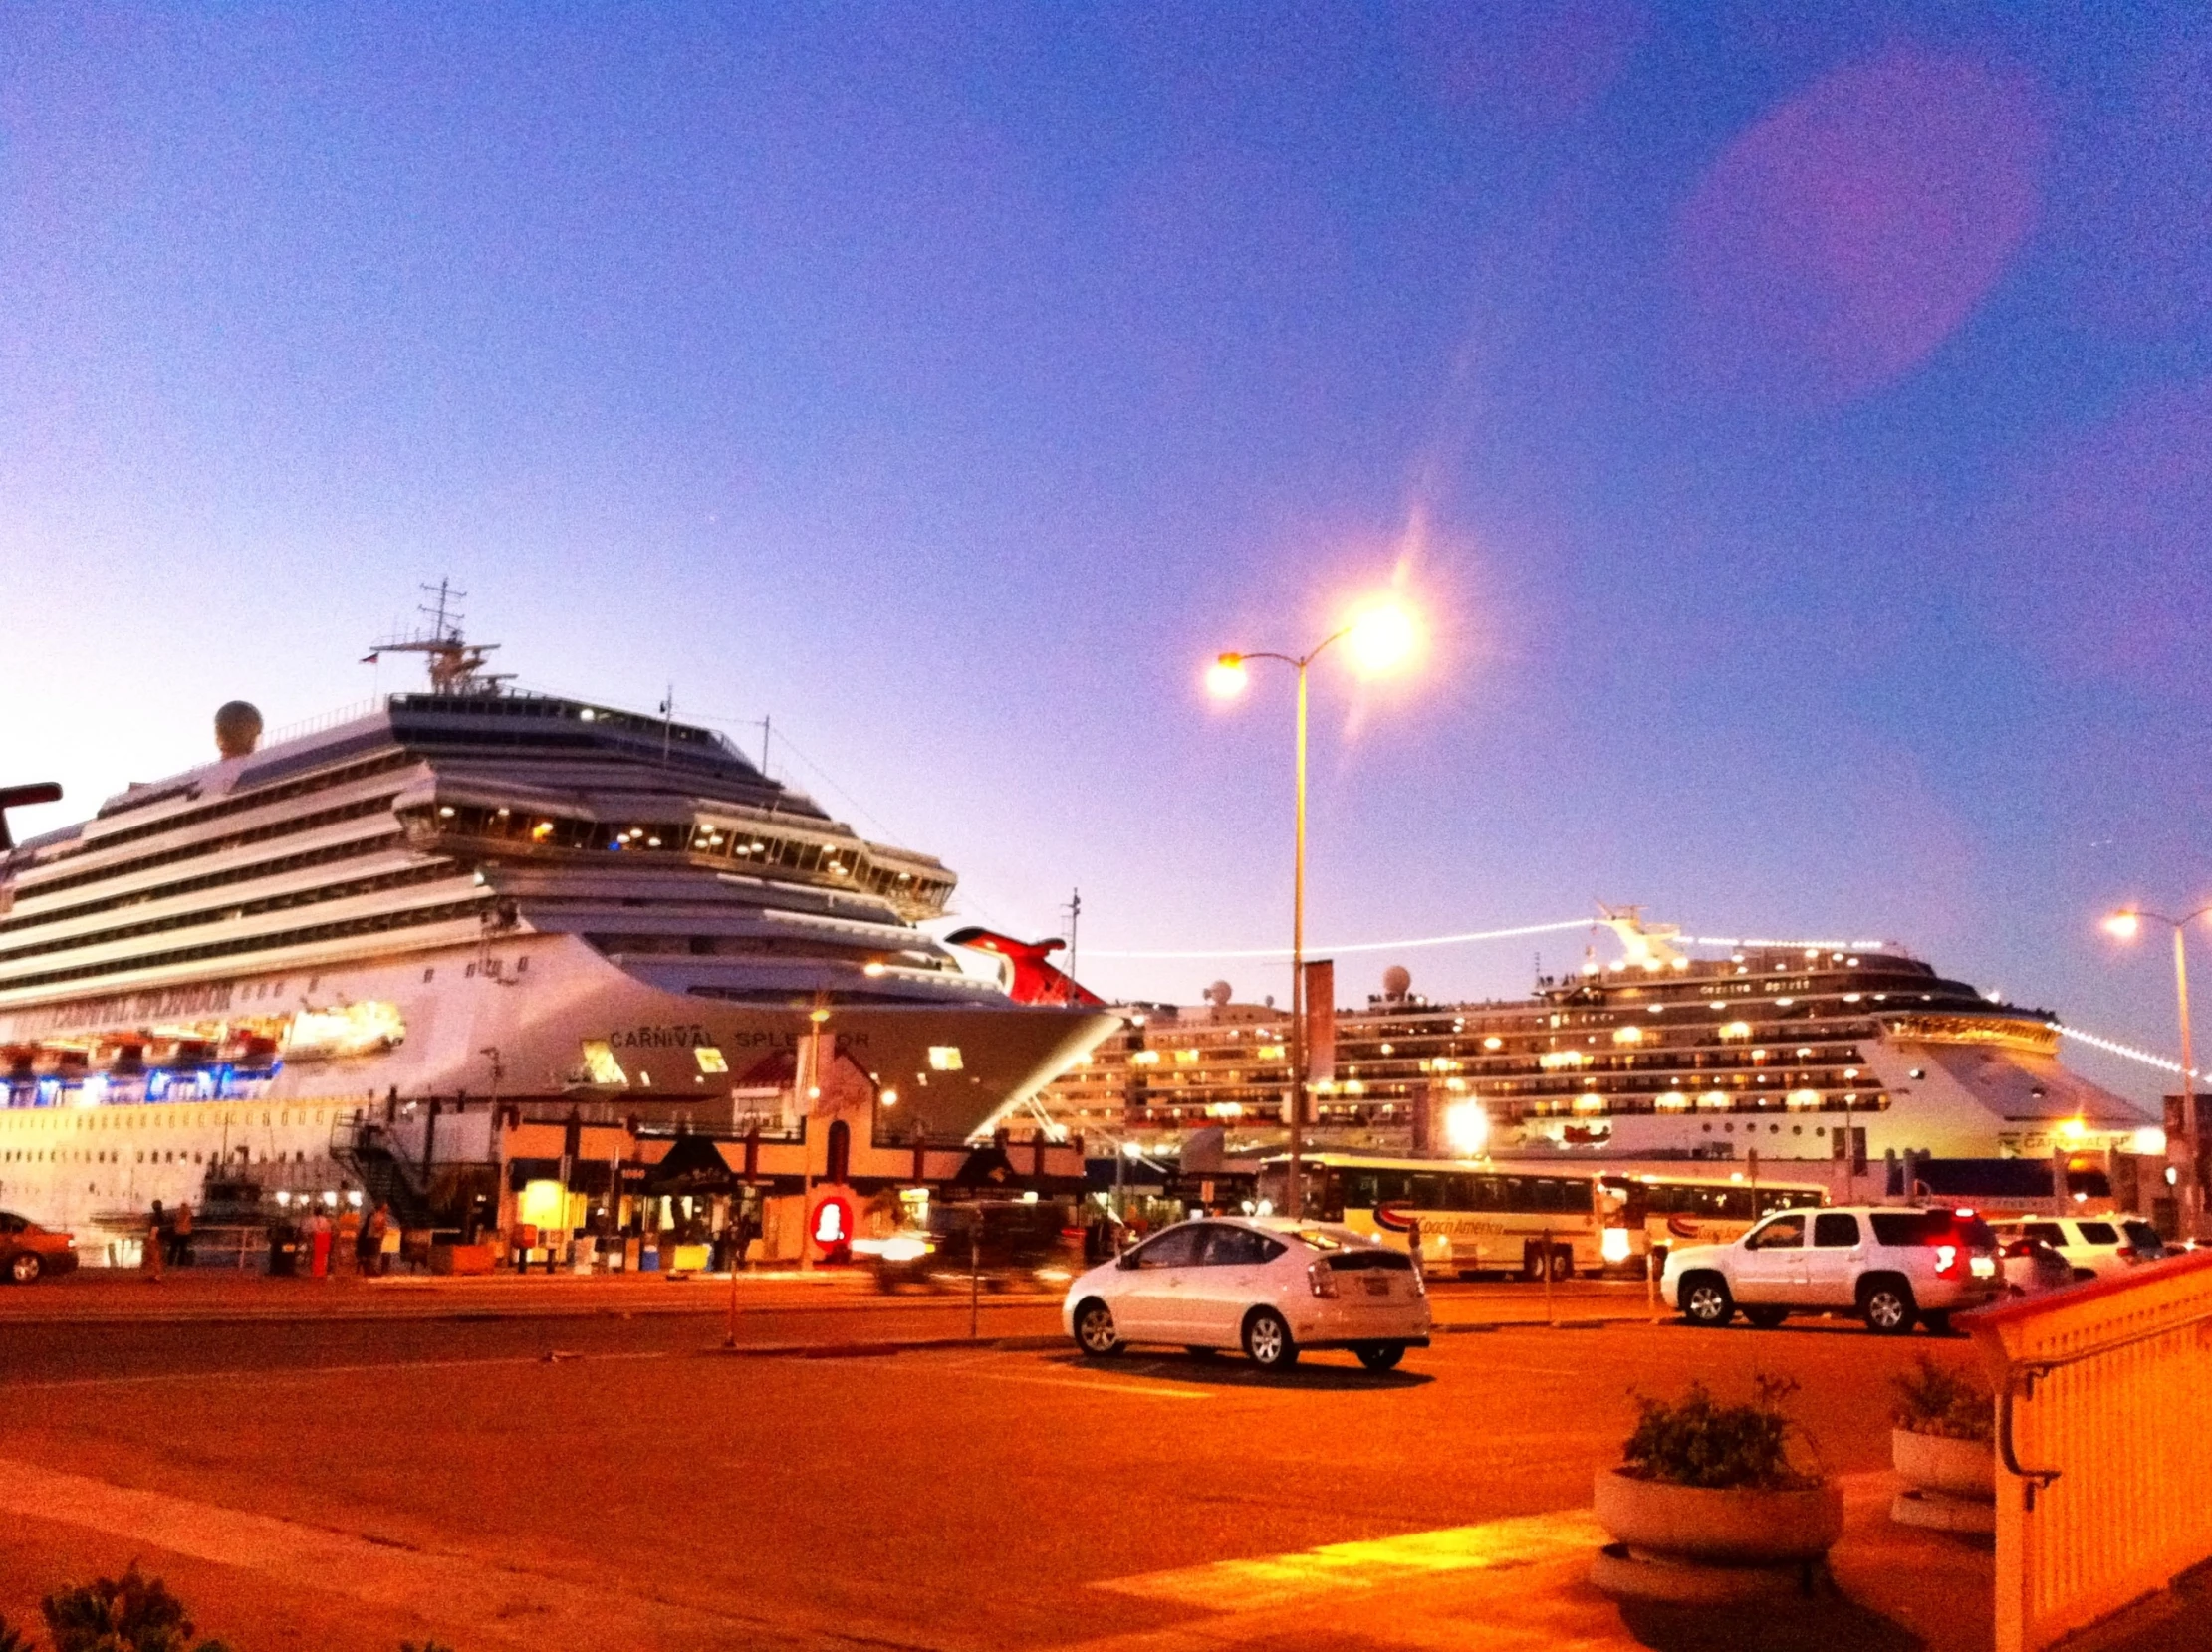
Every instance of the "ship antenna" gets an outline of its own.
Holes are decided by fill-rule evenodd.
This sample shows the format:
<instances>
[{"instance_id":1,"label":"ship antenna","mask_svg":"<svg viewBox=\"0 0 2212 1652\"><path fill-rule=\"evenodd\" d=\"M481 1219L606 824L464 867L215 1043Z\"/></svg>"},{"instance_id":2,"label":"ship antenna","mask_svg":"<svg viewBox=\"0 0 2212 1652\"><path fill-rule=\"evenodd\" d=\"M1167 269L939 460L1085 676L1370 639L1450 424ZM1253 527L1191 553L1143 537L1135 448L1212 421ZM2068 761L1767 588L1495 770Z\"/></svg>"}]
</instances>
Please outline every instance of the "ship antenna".
<instances>
[{"instance_id":1,"label":"ship antenna","mask_svg":"<svg viewBox=\"0 0 2212 1652\"><path fill-rule=\"evenodd\" d=\"M429 600L417 608L425 623L414 632L375 644L368 658L371 663L384 651L424 654L432 693L442 695L489 695L503 692L502 685L513 680L513 674L486 671L489 653L500 645L468 643L463 632L464 616L453 604L468 594L452 586L450 580L442 577L435 587L424 585L420 589Z\"/></svg>"}]
</instances>

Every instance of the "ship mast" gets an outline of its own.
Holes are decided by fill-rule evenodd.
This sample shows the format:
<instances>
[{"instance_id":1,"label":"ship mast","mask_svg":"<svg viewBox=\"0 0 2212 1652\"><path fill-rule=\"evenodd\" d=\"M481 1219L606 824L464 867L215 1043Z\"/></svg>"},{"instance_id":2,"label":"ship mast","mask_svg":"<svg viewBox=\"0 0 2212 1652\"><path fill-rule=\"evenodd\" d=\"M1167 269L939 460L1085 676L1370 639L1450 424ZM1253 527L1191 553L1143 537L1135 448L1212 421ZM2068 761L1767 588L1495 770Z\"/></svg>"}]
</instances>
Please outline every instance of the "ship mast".
<instances>
[{"instance_id":1,"label":"ship mast","mask_svg":"<svg viewBox=\"0 0 2212 1652\"><path fill-rule=\"evenodd\" d=\"M376 643L368 657L371 662L384 652L407 652L424 654L432 693L442 695L492 695L502 692L502 685L514 679L512 673L487 672L488 655L499 645L467 643L462 630L464 615L451 605L466 597L466 592L452 587L448 579L441 579L436 586L421 586L422 593L432 600L417 608L426 625L412 633Z\"/></svg>"}]
</instances>

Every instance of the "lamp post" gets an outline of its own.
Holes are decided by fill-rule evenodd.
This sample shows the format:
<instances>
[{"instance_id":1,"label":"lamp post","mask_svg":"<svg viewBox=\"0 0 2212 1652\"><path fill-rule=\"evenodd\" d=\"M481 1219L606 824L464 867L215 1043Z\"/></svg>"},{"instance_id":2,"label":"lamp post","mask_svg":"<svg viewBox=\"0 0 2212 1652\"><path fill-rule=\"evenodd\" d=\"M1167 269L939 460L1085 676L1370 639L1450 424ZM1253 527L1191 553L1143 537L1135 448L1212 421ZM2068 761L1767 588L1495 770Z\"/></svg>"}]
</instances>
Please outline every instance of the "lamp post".
<instances>
[{"instance_id":1,"label":"lamp post","mask_svg":"<svg viewBox=\"0 0 2212 1652\"><path fill-rule=\"evenodd\" d=\"M1286 1214L1294 1218L1302 1216L1303 1194L1301 1161L1308 1086L1308 1063L1303 935L1307 826L1308 674L1311 664L1337 642L1350 638L1355 662L1363 674L1379 674L1393 668L1413 651L1417 630L1408 611L1391 601L1372 604L1300 656L1276 652L1227 652L1218 656L1207 677L1213 694L1226 698L1243 691L1248 661L1271 660L1291 666L1296 674L1294 872L1292 959L1292 1048Z\"/></svg>"},{"instance_id":2,"label":"lamp post","mask_svg":"<svg viewBox=\"0 0 2212 1652\"><path fill-rule=\"evenodd\" d=\"M2185 934L2188 924L2212 914L2212 904L2178 918L2130 907L2115 911L2102 920L2105 931L2120 940L2134 940L2145 920L2166 925L2172 932L2180 1049L2182 1137L2187 1164L2186 1180L2182 1190L2182 1226L2187 1237L2203 1238L2204 1198L2199 1176L2202 1159L2195 1095L2195 1074L2186 977Z\"/></svg>"}]
</instances>

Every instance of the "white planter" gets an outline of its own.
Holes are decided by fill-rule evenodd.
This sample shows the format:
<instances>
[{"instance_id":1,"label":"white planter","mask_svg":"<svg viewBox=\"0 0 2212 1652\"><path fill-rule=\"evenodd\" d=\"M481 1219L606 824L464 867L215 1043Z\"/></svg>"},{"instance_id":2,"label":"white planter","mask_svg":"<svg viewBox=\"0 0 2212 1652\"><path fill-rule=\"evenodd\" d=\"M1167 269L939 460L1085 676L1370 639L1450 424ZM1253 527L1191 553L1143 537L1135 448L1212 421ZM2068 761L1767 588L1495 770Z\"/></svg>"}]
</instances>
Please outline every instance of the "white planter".
<instances>
[{"instance_id":1,"label":"white planter","mask_svg":"<svg viewBox=\"0 0 2212 1652\"><path fill-rule=\"evenodd\" d=\"M1842 1534L1843 1509L1842 1491L1834 1482L1798 1491L1694 1488L1635 1478L1615 1469L1597 1474L1593 1509L1599 1523L1633 1554L1706 1565L1743 1566L1784 1566L1821 1560Z\"/></svg>"},{"instance_id":2,"label":"white planter","mask_svg":"<svg viewBox=\"0 0 2212 1652\"><path fill-rule=\"evenodd\" d=\"M1982 1503L1993 1503L1996 1495L1996 1469L1994 1445L1986 1441L1968 1441L1895 1429L1892 1433L1892 1463L1899 1476L1915 1489Z\"/></svg>"}]
</instances>

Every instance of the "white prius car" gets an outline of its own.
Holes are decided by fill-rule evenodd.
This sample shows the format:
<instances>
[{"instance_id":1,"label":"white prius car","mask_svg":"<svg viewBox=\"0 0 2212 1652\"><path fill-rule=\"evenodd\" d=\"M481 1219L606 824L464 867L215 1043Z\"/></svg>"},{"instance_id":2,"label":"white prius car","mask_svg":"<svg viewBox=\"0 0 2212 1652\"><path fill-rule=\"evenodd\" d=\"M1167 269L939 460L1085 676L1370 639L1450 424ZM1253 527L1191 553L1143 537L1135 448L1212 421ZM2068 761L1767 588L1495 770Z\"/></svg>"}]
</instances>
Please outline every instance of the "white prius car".
<instances>
[{"instance_id":1,"label":"white prius car","mask_svg":"<svg viewBox=\"0 0 2212 1652\"><path fill-rule=\"evenodd\" d=\"M1196 1352L1239 1347L1261 1368L1286 1368L1308 1349L1350 1349L1369 1370L1389 1370L1410 1346L1427 1347L1432 1320L1424 1287L1408 1256L1341 1225L1276 1218L1205 1218L1180 1223L1075 1280L1063 1303L1064 1326L1087 1355L1105 1358L1133 1343L1182 1345Z\"/></svg>"}]
</instances>

